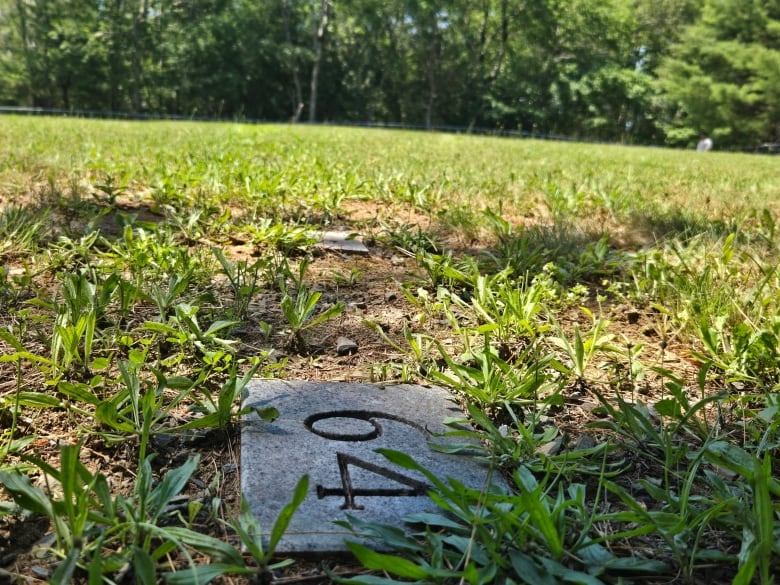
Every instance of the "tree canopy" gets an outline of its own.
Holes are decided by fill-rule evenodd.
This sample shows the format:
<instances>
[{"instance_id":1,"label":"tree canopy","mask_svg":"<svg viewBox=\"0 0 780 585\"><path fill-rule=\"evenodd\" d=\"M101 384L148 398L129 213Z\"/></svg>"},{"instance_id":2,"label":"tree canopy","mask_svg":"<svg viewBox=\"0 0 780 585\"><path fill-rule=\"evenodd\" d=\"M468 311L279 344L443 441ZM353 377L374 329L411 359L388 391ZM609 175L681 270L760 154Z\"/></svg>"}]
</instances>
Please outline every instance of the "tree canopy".
<instances>
[{"instance_id":1,"label":"tree canopy","mask_svg":"<svg viewBox=\"0 0 780 585\"><path fill-rule=\"evenodd\" d=\"M0 104L74 109L286 120L359 121L473 127L557 134L627 142L690 145L702 130L710 133L719 147L746 146L780 139L780 0L502 0L0 0Z\"/></svg>"},{"instance_id":2,"label":"tree canopy","mask_svg":"<svg viewBox=\"0 0 780 585\"><path fill-rule=\"evenodd\" d=\"M679 40L672 45L659 71L659 85L665 97L677 110L668 122L667 136L672 140L690 140L699 130L710 133L717 141L733 144L745 144L780 139L780 0L710 0L704 5L700 19L684 30Z\"/></svg>"}]
</instances>

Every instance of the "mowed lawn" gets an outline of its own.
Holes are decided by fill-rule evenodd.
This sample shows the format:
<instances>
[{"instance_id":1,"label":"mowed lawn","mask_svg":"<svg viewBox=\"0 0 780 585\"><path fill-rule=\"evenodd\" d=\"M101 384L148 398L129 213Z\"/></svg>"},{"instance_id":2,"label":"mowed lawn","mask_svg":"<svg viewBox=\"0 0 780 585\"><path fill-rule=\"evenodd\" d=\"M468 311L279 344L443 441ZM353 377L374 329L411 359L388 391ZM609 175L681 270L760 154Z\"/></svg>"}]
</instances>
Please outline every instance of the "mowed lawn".
<instances>
[{"instance_id":1,"label":"mowed lawn","mask_svg":"<svg viewBox=\"0 0 780 585\"><path fill-rule=\"evenodd\" d=\"M522 206L539 199L554 205L557 195L570 207L605 205L623 213L641 210L664 212L678 209L700 213L729 211L733 216L750 209L776 205L780 192L776 157L714 152L703 155L690 151L585 143L574 143L433 133L320 126L212 124L177 122L123 122L74 119L2 117L2 186L4 198L29 194L30 187L44 181L66 184L73 181L98 181L110 175L119 185L148 190L175 187L186 193L193 189L219 200L248 201L261 196L275 201L276 196L294 196L314 207L327 196L370 198L395 203L414 202L425 194L430 212L465 205L475 209L511 203Z\"/></svg>"}]
</instances>

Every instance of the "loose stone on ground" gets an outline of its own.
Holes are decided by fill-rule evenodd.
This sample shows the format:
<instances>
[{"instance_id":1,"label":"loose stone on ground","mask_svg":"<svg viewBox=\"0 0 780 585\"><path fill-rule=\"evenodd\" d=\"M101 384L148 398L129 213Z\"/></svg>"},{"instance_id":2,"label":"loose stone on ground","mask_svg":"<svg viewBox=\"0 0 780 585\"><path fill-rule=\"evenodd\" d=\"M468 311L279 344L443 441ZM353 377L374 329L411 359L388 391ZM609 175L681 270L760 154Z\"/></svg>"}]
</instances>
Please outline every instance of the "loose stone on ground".
<instances>
[{"instance_id":1,"label":"loose stone on ground","mask_svg":"<svg viewBox=\"0 0 780 585\"><path fill-rule=\"evenodd\" d=\"M318 246L325 249L348 253L366 254L370 253L368 249L354 232L332 231L325 231L320 234L320 239Z\"/></svg>"},{"instance_id":2,"label":"loose stone on ground","mask_svg":"<svg viewBox=\"0 0 780 585\"><path fill-rule=\"evenodd\" d=\"M277 550L281 553L336 553L346 551L344 539L355 539L348 530L333 523L350 515L364 521L403 526L402 516L413 513L438 511L426 494L428 486L424 476L395 466L375 451L381 448L404 452L441 479L452 477L470 487L482 488L488 469L472 456L444 454L431 450L428 442L445 444L464 440L438 436L448 430L443 421L448 418L463 416L445 389L407 385L378 386L367 384L259 380L250 383L244 405L251 407L273 406L280 411L279 419L266 423L254 415L245 416L242 430L241 465L241 488L267 537L280 510L290 499L298 480L305 474L310 475L309 493L292 520Z\"/></svg>"},{"instance_id":3,"label":"loose stone on ground","mask_svg":"<svg viewBox=\"0 0 780 585\"><path fill-rule=\"evenodd\" d=\"M343 356L353 354L358 351L358 347L357 343L352 340L348 338L343 336L339 336L336 343L336 350L338 355Z\"/></svg>"}]
</instances>

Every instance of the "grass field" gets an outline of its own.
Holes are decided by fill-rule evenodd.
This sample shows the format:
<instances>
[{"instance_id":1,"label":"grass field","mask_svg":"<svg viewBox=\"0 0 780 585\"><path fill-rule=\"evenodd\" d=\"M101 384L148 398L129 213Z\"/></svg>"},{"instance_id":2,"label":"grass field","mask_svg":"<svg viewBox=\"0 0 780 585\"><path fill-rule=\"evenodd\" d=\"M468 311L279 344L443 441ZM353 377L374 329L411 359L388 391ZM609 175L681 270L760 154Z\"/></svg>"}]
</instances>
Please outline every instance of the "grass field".
<instances>
[{"instance_id":1,"label":"grass field","mask_svg":"<svg viewBox=\"0 0 780 585\"><path fill-rule=\"evenodd\" d=\"M349 128L145 122L0 117L0 481L0 582L220 582L479 583L771 583L780 564L780 484L775 462L779 442L780 331L777 217L780 210L780 167L776 157ZM463 407L491 460L514 488L510 493L475 492L433 477L442 517L400 535L381 527L352 526L356 532L371 531L397 552L379 555L355 546L354 564L331 564L331 575L300 562L289 566L255 541L252 517L243 514L236 472L241 389L252 375L307 379L428 382L446 386ZM356 232L372 251L369 257L348 257L317 248L315 231L336 228ZM357 341L358 353L339 356L334 343L340 335Z\"/></svg>"}]
</instances>

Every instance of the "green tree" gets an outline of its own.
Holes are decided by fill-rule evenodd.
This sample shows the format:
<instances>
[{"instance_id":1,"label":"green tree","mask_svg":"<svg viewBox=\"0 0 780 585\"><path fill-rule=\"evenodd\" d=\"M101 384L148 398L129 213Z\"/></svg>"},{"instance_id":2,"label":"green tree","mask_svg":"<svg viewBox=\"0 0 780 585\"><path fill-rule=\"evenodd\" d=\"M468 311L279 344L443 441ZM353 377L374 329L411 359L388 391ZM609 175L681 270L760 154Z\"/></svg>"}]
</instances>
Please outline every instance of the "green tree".
<instances>
[{"instance_id":1,"label":"green tree","mask_svg":"<svg viewBox=\"0 0 780 585\"><path fill-rule=\"evenodd\" d=\"M27 62L20 57L18 50L23 44L21 36L26 27L19 23L20 16L13 0L0 0L0 104L9 104L14 105L29 102L31 89L28 81L29 77L26 68Z\"/></svg>"},{"instance_id":2,"label":"green tree","mask_svg":"<svg viewBox=\"0 0 780 585\"><path fill-rule=\"evenodd\" d=\"M659 84L667 99L671 114L667 130L667 141L672 144L692 144L700 131L710 132L717 146L751 146L764 141L780 140L780 2L776 0L708 0L703 7L701 19L687 29L658 70Z\"/></svg>"},{"instance_id":3,"label":"green tree","mask_svg":"<svg viewBox=\"0 0 780 585\"><path fill-rule=\"evenodd\" d=\"M16 85L19 92L26 95L30 105L71 109L84 101L90 101L95 92L88 76L83 75L85 70L100 68L99 55L95 50L98 40L95 35L98 12L89 0L16 0L4 3L4 14L8 19L5 31L5 38L16 45L6 49L3 61L7 64L16 60L20 65L3 68L11 77L4 76L4 85ZM18 75L23 72L25 78L19 80Z\"/></svg>"}]
</instances>

